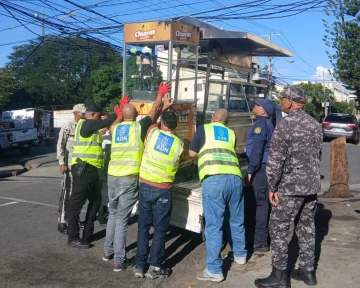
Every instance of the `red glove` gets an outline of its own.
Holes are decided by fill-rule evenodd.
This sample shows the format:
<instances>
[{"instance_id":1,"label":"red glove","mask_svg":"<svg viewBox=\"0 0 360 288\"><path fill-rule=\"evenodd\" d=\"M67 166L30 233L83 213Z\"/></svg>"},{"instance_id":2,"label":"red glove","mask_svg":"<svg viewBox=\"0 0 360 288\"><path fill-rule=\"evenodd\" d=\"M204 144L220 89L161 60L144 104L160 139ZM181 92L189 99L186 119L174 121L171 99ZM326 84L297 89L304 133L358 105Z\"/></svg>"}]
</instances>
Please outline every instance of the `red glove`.
<instances>
[{"instance_id":1,"label":"red glove","mask_svg":"<svg viewBox=\"0 0 360 288\"><path fill-rule=\"evenodd\" d=\"M126 94L125 94L120 102L120 106L123 107L130 102L130 99L128 95Z\"/></svg>"},{"instance_id":2,"label":"red glove","mask_svg":"<svg viewBox=\"0 0 360 288\"><path fill-rule=\"evenodd\" d=\"M164 82L166 83L161 83L159 86L158 94L162 96L162 97L171 90L171 83L169 82Z\"/></svg>"},{"instance_id":3,"label":"red glove","mask_svg":"<svg viewBox=\"0 0 360 288\"><path fill-rule=\"evenodd\" d=\"M122 118L122 107L118 105L115 105L114 110L115 114L116 112L117 118Z\"/></svg>"}]
</instances>

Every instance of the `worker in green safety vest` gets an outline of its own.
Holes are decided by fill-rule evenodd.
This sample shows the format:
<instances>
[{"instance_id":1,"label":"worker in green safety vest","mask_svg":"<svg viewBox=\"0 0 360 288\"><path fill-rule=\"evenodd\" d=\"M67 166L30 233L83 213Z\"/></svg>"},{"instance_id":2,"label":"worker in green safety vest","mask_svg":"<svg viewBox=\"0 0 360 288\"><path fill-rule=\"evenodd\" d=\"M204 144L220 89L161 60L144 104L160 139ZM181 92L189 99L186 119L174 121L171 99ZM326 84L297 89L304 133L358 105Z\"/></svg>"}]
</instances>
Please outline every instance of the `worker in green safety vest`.
<instances>
[{"instance_id":1,"label":"worker in green safety vest","mask_svg":"<svg viewBox=\"0 0 360 288\"><path fill-rule=\"evenodd\" d=\"M104 157L103 153L101 137L99 131L101 129L110 126L117 118L115 114L109 115L108 119L100 120L103 111L101 107L93 103L86 108L85 119L81 119L78 123L75 130L73 151L71 164L73 179L73 188L69 203L68 228L68 247L85 249L90 248L91 239L94 229L94 222L102 201L101 192L100 175L99 171L102 169ZM86 214L84 230L82 240L79 236L79 214L87 199L89 201Z\"/></svg>"},{"instance_id":2,"label":"worker in green safety vest","mask_svg":"<svg viewBox=\"0 0 360 288\"><path fill-rule=\"evenodd\" d=\"M154 127L150 127L147 138L140 168L139 181L140 180L138 214L138 232L135 277L140 278L165 278L169 276L170 270L162 265L165 255L165 242L166 234L169 228L170 220L172 209L172 202L171 187L178 169L180 160L183 150L183 144L179 137L174 133L177 126L177 117L175 113L171 111L167 111L162 114L161 119L161 129ZM149 240L150 236L149 231L152 225L154 228L152 245L149 251ZM146 271L148 261L151 267Z\"/></svg>"},{"instance_id":3,"label":"worker in green safety vest","mask_svg":"<svg viewBox=\"0 0 360 288\"><path fill-rule=\"evenodd\" d=\"M108 180L109 216L104 247L104 252L103 261L109 261L112 257L114 260L114 271L119 272L135 265L134 258L127 259L125 250L126 244L127 227L131 212L138 199L139 181L139 175L141 160L143 155L146 132L155 121L160 112L162 107L167 108L166 100L163 107L163 97L171 90L171 83L161 83L159 87L158 95L148 115L137 122L137 111L134 105L132 105L125 94L122 101L124 105L118 109L118 119L122 119L120 124L117 119L110 129L112 137L111 144L111 157L108 170Z\"/></svg>"},{"instance_id":4,"label":"worker in green safety vest","mask_svg":"<svg viewBox=\"0 0 360 288\"><path fill-rule=\"evenodd\" d=\"M223 227L225 211L229 211L229 222L231 238L230 242L235 262L239 264L245 264L247 255L245 244L244 215L244 203L242 189L242 177L235 148L236 148L236 140L234 131L226 127L229 115L225 109L218 109L212 116L211 123L199 126L193 138L189 148L189 153L190 157L197 158L198 164L199 178L202 184L202 203L205 220L205 230L207 258L205 271L197 277L200 280L218 282L223 281L221 250L223 238Z\"/></svg>"}]
</instances>

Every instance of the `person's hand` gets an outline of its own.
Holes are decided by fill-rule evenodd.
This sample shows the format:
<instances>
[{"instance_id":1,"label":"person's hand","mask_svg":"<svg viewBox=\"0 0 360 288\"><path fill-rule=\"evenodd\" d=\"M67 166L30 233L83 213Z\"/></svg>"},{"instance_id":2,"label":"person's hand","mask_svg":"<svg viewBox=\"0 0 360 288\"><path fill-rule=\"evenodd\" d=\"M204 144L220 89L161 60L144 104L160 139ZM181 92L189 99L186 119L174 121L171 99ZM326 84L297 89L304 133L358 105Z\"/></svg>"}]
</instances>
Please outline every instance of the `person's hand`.
<instances>
[{"instance_id":1,"label":"person's hand","mask_svg":"<svg viewBox=\"0 0 360 288\"><path fill-rule=\"evenodd\" d=\"M105 134L106 134L106 133L108 129L106 128L102 128L104 129L100 129L99 132L101 136Z\"/></svg>"},{"instance_id":2,"label":"person's hand","mask_svg":"<svg viewBox=\"0 0 360 288\"><path fill-rule=\"evenodd\" d=\"M160 95L162 97L168 92L171 90L171 83L169 82L165 82L163 83L164 82L160 83L158 91L158 95Z\"/></svg>"},{"instance_id":3,"label":"person's hand","mask_svg":"<svg viewBox=\"0 0 360 288\"><path fill-rule=\"evenodd\" d=\"M270 204L274 207L276 207L278 202L279 202L278 192L269 192L269 198Z\"/></svg>"},{"instance_id":4,"label":"person's hand","mask_svg":"<svg viewBox=\"0 0 360 288\"><path fill-rule=\"evenodd\" d=\"M61 164L63 165L60 165L60 170L61 174L64 174L67 170L67 166L65 164Z\"/></svg>"},{"instance_id":5,"label":"person's hand","mask_svg":"<svg viewBox=\"0 0 360 288\"><path fill-rule=\"evenodd\" d=\"M126 94L125 94L120 102L120 107L122 108L127 104L130 102L130 97Z\"/></svg>"},{"instance_id":6,"label":"person's hand","mask_svg":"<svg viewBox=\"0 0 360 288\"><path fill-rule=\"evenodd\" d=\"M164 111L168 109L173 103L171 98L169 98L169 93L165 93L164 97L163 98L163 104L162 111Z\"/></svg>"},{"instance_id":7,"label":"person's hand","mask_svg":"<svg viewBox=\"0 0 360 288\"><path fill-rule=\"evenodd\" d=\"M114 110L114 111L117 116L117 118L122 118L122 107L118 105L115 105Z\"/></svg>"},{"instance_id":8,"label":"person's hand","mask_svg":"<svg viewBox=\"0 0 360 288\"><path fill-rule=\"evenodd\" d=\"M250 185L252 177L252 174L249 174L245 175L245 176L244 180L246 185Z\"/></svg>"}]
</instances>

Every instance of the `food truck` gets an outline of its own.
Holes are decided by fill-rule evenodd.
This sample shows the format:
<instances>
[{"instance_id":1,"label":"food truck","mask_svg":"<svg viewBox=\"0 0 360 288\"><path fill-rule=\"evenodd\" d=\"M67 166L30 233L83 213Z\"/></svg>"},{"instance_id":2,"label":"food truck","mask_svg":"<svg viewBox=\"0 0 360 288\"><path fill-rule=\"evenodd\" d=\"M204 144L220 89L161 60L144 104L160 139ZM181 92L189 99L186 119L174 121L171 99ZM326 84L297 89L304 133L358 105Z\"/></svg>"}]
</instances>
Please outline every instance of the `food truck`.
<instances>
[{"instance_id":1,"label":"food truck","mask_svg":"<svg viewBox=\"0 0 360 288\"><path fill-rule=\"evenodd\" d=\"M144 117L151 108L152 102L156 99L158 87L161 81L170 81L172 85L171 97L173 101L172 109L178 116L178 126L176 130L177 135L183 140L185 153L189 149L189 145L198 125L210 122L211 116L216 109L223 108L228 110L229 114L228 128L235 130L238 156L245 152L245 145L247 133L253 122L254 117L251 113L255 99L269 97L269 85L252 82L252 57L291 57L292 53L285 49L247 32L232 31L224 30L189 16L175 20L165 20L148 22L130 23L124 25L123 92L130 95L132 104L137 108L139 117ZM191 160L180 163L180 168L173 187L173 208L171 224L194 232L201 233L203 226L203 215L201 201L201 185L197 177L196 164ZM281 118L281 112L278 106L274 123ZM245 169L247 164L246 159L240 158L240 165ZM127 92L127 86L132 88Z\"/></svg>"}]
</instances>

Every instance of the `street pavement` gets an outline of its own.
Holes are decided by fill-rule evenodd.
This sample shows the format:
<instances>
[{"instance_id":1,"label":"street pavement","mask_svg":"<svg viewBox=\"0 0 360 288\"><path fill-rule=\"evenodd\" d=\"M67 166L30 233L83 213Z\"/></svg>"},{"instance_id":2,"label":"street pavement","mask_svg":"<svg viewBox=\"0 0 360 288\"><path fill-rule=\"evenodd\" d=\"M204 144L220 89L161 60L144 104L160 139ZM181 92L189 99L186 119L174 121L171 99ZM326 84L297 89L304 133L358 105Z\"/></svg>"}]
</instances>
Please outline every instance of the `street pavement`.
<instances>
[{"instance_id":1,"label":"street pavement","mask_svg":"<svg viewBox=\"0 0 360 288\"><path fill-rule=\"evenodd\" d=\"M241 266L230 262L226 257L229 247L225 247L223 251L226 281L218 284L197 281L196 275L205 268L205 247L201 240L200 235L172 227L168 234L166 245L166 265L173 268L173 273L170 278L156 281L134 278L132 270L113 273L112 263L102 261L105 228L96 224L95 231L99 237L90 250L71 249L66 246L67 237L57 232L57 209L60 192L60 176L54 153L50 151L42 155L32 156L34 160L41 158L44 162L37 168L18 176L0 180L0 232L0 287L168 287L254 287L253 282L255 278L265 276L270 272L270 253L252 255L247 265ZM320 199L316 216L317 230L317 255L319 259L317 272L319 283L318 287L357 287L358 275L358 268L360 264L360 228L358 224L360 219L360 189L352 191L355 197L348 199ZM137 224L133 220L129 226L127 241L128 258L136 254L136 242ZM353 158L359 159L360 148L349 144L348 152L352 153L348 163L355 168L359 165ZM325 159L329 157L329 143L324 143L322 172L326 180L327 172ZM290 249L292 260L296 255L296 243ZM306 287L305 285L292 281L292 287ZM356 174L350 167L351 179L356 179ZM81 213L82 220L85 214Z\"/></svg>"}]
</instances>

